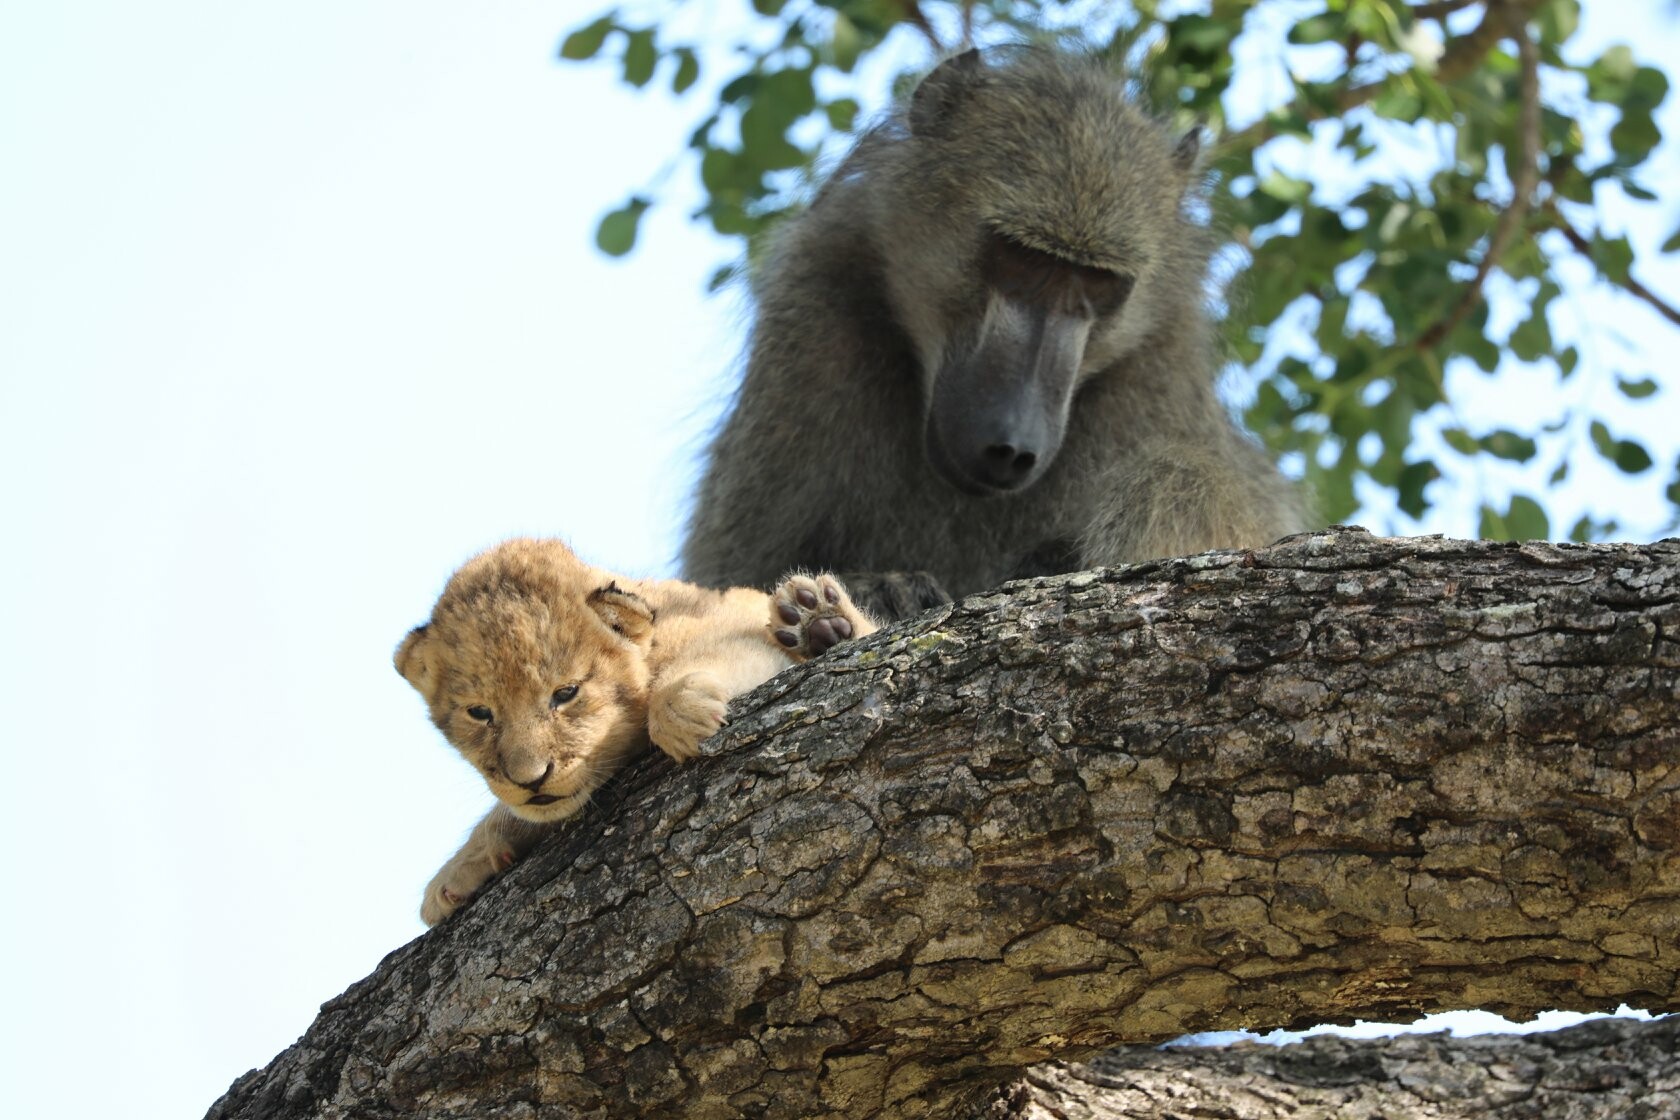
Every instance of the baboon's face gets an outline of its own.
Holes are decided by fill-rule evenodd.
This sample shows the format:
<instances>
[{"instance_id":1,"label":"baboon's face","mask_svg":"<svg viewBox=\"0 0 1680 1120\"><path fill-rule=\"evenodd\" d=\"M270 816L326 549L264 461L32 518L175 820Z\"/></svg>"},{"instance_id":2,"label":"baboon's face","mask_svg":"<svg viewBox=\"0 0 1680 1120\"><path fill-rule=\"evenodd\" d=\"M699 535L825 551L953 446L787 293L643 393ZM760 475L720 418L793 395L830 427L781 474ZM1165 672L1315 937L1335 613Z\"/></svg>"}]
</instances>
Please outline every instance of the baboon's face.
<instances>
[{"instance_id":1,"label":"baboon's face","mask_svg":"<svg viewBox=\"0 0 1680 1120\"><path fill-rule=\"evenodd\" d=\"M1049 67L1035 74L1031 55L1009 68L991 68L972 54L943 63L919 88L909 116L914 138L907 207L918 213L913 226L888 247L893 301L923 363L925 454L942 477L967 493L989 495L1022 490L1042 477L1059 452L1077 389L1141 342L1151 328L1150 293L1166 239L1173 237L1195 147L1179 148L1159 124L1128 102L1117 82L1100 68Z\"/></svg>"},{"instance_id":2,"label":"baboon's face","mask_svg":"<svg viewBox=\"0 0 1680 1120\"><path fill-rule=\"evenodd\" d=\"M1119 312L1133 286L1132 278L1115 271L1073 263L993 231L983 234L977 273L983 283L973 320L946 345L927 396L924 435L928 459L944 478L967 492L982 495L1023 489L1039 479L1059 450L1092 328Z\"/></svg>"}]
</instances>

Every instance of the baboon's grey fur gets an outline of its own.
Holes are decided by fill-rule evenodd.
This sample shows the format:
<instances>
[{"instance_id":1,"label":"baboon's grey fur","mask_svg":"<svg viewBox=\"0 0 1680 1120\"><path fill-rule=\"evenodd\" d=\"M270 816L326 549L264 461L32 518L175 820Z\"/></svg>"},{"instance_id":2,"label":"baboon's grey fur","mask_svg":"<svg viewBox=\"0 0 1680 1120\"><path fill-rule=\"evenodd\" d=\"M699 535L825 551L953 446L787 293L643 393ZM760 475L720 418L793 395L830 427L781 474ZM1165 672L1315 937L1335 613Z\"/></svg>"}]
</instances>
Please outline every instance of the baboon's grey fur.
<instances>
[{"instance_id":1,"label":"baboon's grey fur","mask_svg":"<svg viewBox=\"0 0 1680 1120\"><path fill-rule=\"evenodd\" d=\"M1257 444L1236 428L1216 394L1217 352L1203 300L1211 234L1185 216L1185 197L1197 185L1195 134L1180 140L1125 95L1123 83L1093 56L1019 47L983 58L974 51L946 61L919 86L910 104L863 136L804 215L785 223L755 278L756 315L744 384L710 451L683 555L686 576L703 584L768 586L794 566L850 572L925 571L958 597L1010 578L1267 542L1303 525L1298 498ZM853 593L885 615L904 611L866 585Z\"/></svg>"}]
</instances>

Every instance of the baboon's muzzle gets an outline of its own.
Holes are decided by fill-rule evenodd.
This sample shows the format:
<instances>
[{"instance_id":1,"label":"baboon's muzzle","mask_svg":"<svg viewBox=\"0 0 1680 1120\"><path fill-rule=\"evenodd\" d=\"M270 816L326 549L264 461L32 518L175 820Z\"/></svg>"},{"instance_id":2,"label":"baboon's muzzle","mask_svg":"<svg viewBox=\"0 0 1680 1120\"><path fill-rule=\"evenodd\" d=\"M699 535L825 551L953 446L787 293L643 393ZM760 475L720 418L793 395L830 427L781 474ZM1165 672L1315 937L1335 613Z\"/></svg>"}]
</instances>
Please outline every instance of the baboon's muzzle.
<instances>
[{"instance_id":1,"label":"baboon's muzzle","mask_svg":"<svg viewBox=\"0 0 1680 1120\"><path fill-rule=\"evenodd\" d=\"M1042 477L1060 449L1090 323L1090 319L1007 299L993 298L972 346L959 348L946 361L935 378L925 425L925 443L928 460L947 481L973 495L993 495L1024 489Z\"/></svg>"}]
</instances>

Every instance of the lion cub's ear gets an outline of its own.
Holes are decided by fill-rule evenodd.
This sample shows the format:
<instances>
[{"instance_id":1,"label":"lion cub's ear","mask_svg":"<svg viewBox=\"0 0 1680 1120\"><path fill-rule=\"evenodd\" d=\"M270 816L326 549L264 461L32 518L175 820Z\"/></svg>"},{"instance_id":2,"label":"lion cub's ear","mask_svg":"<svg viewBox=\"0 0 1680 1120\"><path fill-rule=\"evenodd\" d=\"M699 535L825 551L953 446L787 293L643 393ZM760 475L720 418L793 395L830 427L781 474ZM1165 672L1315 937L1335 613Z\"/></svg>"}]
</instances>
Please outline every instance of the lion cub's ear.
<instances>
[{"instance_id":1,"label":"lion cub's ear","mask_svg":"<svg viewBox=\"0 0 1680 1120\"><path fill-rule=\"evenodd\" d=\"M425 697L430 700L436 676L435 666L431 657L433 643L428 635L428 626L423 624L411 630L405 637L395 652L393 659L396 670Z\"/></svg>"},{"instance_id":2,"label":"lion cub's ear","mask_svg":"<svg viewBox=\"0 0 1680 1120\"><path fill-rule=\"evenodd\" d=\"M590 593L587 602L605 624L615 632L638 644L646 644L651 632L654 620L654 611L643 599L618 587L615 583L611 583Z\"/></svg>"}]
</instances>

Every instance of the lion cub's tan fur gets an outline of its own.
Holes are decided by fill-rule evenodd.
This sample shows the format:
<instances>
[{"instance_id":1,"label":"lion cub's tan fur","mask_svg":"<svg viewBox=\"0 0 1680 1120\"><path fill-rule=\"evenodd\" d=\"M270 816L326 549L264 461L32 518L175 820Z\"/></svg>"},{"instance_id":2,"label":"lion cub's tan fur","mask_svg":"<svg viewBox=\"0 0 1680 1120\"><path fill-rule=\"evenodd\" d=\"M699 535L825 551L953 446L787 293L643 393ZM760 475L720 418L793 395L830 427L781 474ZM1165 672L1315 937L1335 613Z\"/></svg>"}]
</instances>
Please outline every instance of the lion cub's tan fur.
<instances>
[{"instance_id":1,"label":"lion cub's tan fur","mask_svg":"<svg viewBox=\"0 0 1680 1120\"><path fill-rule=\"evenodd\" d=\"M427 888L421 913L433 925L536 843L544 825L572 816L624 761L651 741L680 762L696 756L699 743L723 724L728 700L833 643L836 618L856 637L876 629L831 577L792 575L771 595L751 589L709 590L675 580L629 580L587 565L558 540L516 539L475 556L450 579L428 622L410 632L395 653L396 668L426 698L434 724L487 781L499 801Z\"/></svg>"}]
</instances>

